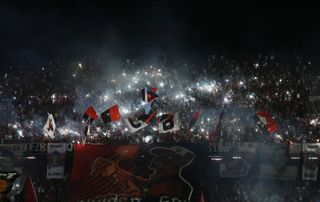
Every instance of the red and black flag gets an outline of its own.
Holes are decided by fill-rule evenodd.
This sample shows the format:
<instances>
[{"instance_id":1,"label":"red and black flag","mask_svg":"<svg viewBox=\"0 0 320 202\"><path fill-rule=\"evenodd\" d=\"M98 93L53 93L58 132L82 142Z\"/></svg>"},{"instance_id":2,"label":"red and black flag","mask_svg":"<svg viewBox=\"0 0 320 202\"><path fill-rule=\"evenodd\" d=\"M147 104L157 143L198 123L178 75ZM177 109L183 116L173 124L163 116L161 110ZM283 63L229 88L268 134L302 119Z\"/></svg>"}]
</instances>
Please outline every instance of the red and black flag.
<instances>
[{"instance_id":1,"label":"red and black flag","mask_svg":"<svg viewBox=\"0 0 320 202\"><path fill-rule=\"evenodd\" d=\"M83 114L84 124L84 134L87 136L90 132L90 126L91 128L90 124L95 120L99 117L98 116L95 110L91 105L90 107L88 107L84 115Z\"/></svg>"},{"instance_id":2,"label":"red and black flag","mask_svg":"<svg viewBox=\"0 0 320 202\"><path fill-rule=\"evenodd\" d=\"M194 113L191 120L189 124L188 131L192 131L191 130L194 126L199 118L201 114L198 110L197 112Z\"/></svg>"},{"instance_id":3,"label":"red and black flag","mask_svg":"<svg viewBox=\"0 0 320 202\"><path fill-rule=\"evenodd\" d=\"M91 123L98 118L98 116L95 110L91 105L90 107L88 107L84 115L83 114L83 119L85 120L89 120L90 122Z\"/></svg>"},{"instance_id":4,"label":"red and black flag","mask_svg":"<svg viewBox=\"0 0 320 202\"><path fill-rule=\"evenodd\" d=\"M158 97L157 92L157 88L155 87L152 88L146 87L142 89L141 92L141 96L143 101L148 103L149 102L153 101L154 100Z\"/></svg>"},{"instance_id":5,"label":"red and black flag","mask_svg":"<svg viewBox=\"0 0 320 202\"><path fill-rule=\"evenodd\" d=\"M225 105L220 115L219 120L216 127L214 128L209 136L209 142L211 143L215 143L215 142L217 138L221 132L222 128L222 120L224 115L225 107Z\"/></svg>"},{"instance_id":6,"label":"red and black flag","mask_svg":"<svg viewBox=\"0 0 320 202\"><path fill-rule=\"evenodd\" d=\"M111 107L102 113L101 112L101 117L104 123L108 123L116 121L119 121L121 116L120 115L119 109L118 105L115 105Z\"/></svg>"},{"instance_id":7,"label":"red and black flag","mask_svg":"<svg viewBox=\"0 0 320 202\"><path fill-rule=\"evenodd\" d=\"M258 111L254 117L254 118L257 122L257 123L263 131L267 134L271 134L277 131L278 129L277 123L275 121L271 115L267 112L263 111Z\"/></svg>"},{"instance_id":8,"label":"red and black flag","mask_svg":"<svg viewBox=\"0 0 320 202\"><path fill-rule=\"evenodd\" d=\"M37 202L38 200L37 201L37 196L35 190L30 176L28 176L27 181L25 183L22 193L23 201L33 202Z\"/></svg>"}]
</instances>

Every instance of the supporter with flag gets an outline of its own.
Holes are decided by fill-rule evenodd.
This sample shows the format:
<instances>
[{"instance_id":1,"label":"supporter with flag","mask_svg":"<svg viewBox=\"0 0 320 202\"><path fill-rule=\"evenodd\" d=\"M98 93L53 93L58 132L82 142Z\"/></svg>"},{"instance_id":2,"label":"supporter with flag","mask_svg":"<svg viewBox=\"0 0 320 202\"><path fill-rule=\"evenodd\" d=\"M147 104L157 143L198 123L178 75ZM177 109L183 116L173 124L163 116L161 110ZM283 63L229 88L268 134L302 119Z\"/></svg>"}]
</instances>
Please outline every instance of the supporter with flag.
<instances>
[{"instance_id":1,"label":"supporter with flag","mask_svg":"<svg viewBox=\"0 0 320 202\"><path fill-rule=\"evenodd\" d=\"M53 139L54 138L54 134L56 127L56 125L52 114L48 114L48 117L46 123L43 128L44 133L48 136Z\"/></svg>"}]
</instances>

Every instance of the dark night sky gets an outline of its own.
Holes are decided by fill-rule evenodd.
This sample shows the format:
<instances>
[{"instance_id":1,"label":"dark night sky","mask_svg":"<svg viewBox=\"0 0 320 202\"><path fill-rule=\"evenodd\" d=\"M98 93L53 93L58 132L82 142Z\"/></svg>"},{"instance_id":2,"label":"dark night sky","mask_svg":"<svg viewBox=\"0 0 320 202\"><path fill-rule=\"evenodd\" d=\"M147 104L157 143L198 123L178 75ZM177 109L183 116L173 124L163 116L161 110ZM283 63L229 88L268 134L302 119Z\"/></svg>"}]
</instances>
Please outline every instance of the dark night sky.
<instances>
[{"instance_id":1,"label":"dark night sky","mask_svg":"<svg viewBox=\"0 0 320 202\"><path fill-rule=\"evenodd\" d=\"M298 6L294 8L274 8L272 4L258 7L249 4L241 5L223 6L196 1L192 2L167 0L160 1L118 1L114 3L70 0L68 1L57 0L53 1L28 1L0 3L0 64L16 64L37 65L57 58L70 59L85 56L102 56L106 53L111 53L116 56L155 54L164 51L171 53L196 54L218 49L224 49L241 52L243 51L282 52L290 54L296 53L309 55L315 58L320 49L320 28L319 13L316 8L307 8L303 6Z\"/></svg>"}]
</instances>

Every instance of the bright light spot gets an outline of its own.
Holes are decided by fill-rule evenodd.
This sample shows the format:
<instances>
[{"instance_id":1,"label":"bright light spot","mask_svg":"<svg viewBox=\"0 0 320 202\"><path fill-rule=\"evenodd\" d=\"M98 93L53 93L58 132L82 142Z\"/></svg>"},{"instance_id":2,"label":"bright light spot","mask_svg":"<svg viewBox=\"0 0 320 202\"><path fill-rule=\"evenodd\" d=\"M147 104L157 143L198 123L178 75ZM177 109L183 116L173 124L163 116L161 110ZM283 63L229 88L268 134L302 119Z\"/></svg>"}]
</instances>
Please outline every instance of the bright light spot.
<instances>
[{"instance_id":1,"label":"bright light spot","mask_svg":"<svg viewBox=\"0 0 320 202\"><path fill-rule=\"evenodd\" d=\"M116 94L121 94L122 92L120 89L116 91Z\"/></svg>"},{"instance_id":2,"label":"bright light spot","mask_svg":"<svg viewBox=\"0 0 320 202\"><path fill-rule=\"evenodd\" d=\"M198 82L197 85L197 89L201 91L209 92L213 92L214 93L218 92L219 88L216 82L214 80L213 82L207 83L205 83L201 85ZM228 82L228 80L225 81Z\"/></svg>"},{"instance_id":3,"label":"bright light spot","mask_svg":"<svg viewBox=\"0 0 320 202\"><path fill-rule=\"evenodd\" d=\"M17 132L20 137L23 137L23 131L22 130L18 130Z\"/></svg>"},{"instance_id":4,"label":"bright light spot","mask_svg":"<svg viewBox=\"0 0 320 202\"><path fill-rule=\"evenodd\" d=\"M143 141L146 143L149 143L153 138L154 137L147 135L149 136L143 137Z\"/></svg>"},{"instance_id":5,"label":"bright light spot","mask_svg":"<svg viewBox=\"0 0 320 202\"><path fill-rule=\"evenodd\" d=\"M310 122L309 123L314 126L318 125L319 124L320 124L319 118L314 119L310 120Z\"/></svg>"},{"instance_id":6,"label":"bright light spot","mask_svg":"<svg viewBox=\"0 0 320 202\"><path fill-rule=\"evenodd\" d=\"M162 87L164 87L164 83L162 82L160 82L159 86Z\"/></svg>"},{"instance_id":7,"label":"bright light spot","mask_svg":"<svg viewBox=\"0 0 320 202\"><path fill-rule=\"evenodd\" d=\"M228 92L225 96L223 100L224 104L230 104L232 101L232 92Z\"/></svg>"},{"instance_id":8,"label":"bright light spot","mask_svg":"<svg viewBox=\"0 0 320 202\"><path fill-rule=\"evenodd\" d=\"M78 63L78 66L81 70L82 68L82 63Z\"/></svg>"},{"instance_id":9,"label":"bright light spot","mask_svg":"<svg viewBox=\"0 0 320 202\"><path fill-rule=\"evenodd\" d=\"M109 96L108 95L104 95L103 97L103 101L106 102L109 98Z\"/></svg>"},{"instance_id":10,"label":"bright light spot","mask_svg":"<svg viewBox=\"0 0 320 202\"><path fill-rule=\"evenodd\" d=\"M124 107L120 108L120 110L122 114L126 114L130 113L130 110L127 108Z\"/></svg>"},{"instance_id":11,"label":"bright light spot","mask_svg":"<svg viewBox=\"0 0 320 202\"><path fill-rule=\"evenodd\" d=\"M152 129L154 131L158 131L158 128L155 126L153 126Z\"/></svg>"}]
</instances>

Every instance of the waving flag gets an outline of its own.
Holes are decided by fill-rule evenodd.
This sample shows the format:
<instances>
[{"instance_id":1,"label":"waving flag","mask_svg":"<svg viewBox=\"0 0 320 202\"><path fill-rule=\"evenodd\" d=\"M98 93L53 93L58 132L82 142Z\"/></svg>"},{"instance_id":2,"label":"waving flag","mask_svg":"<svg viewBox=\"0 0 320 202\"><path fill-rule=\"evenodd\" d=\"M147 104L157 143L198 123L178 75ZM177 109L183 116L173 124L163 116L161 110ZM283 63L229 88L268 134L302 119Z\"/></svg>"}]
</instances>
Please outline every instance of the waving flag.
<instances>
[{"instance_id":1,"label":"waving flag","mask_svg":"<svg viewBox=\"0 0 320 202\"><path fill-rule=\"evenodd\" d=\"M126 126L127 126L130 133L133 133L138 131L146 127L147 126L149 125L143 121L138 119L136 120L128 118L129 119L124 119L124 122Z\"/></svg>"},{"instance_id":2,"label":"waving flag","mask_svg":"<svg viewBox=\"0 0 320 202\"><path fill-rule=\"evenodd\" d=\"M178 113L172 113L168 114L165 114L160 117L158 123L159 121L159 133L167 133L179 130L180 128L180 122L179 118Z\"/></svg>"},{"instance_id":3,"label":"waving flag","mask_svg":"<svg viewBox=\"0 0 320 202\"><path fill-rule=\"evenodd\" d=\"M194 113L191 120L189 125L188 130L189 131L193 128L199 118L201 113L198 111Z\"/></svg>"},{"instance_id":4,"label":"waving flag","mask_svg":"<svg viewBox=\"0 0 320 202\"><path fill-rule=\"evenodd\" d=\"M154 100L158 97L157 93L157 89L156 87L152 88L146 87L142 89L141 92L141 96L143 101L147 103L148 103Z\"/></svg>"},{"instance_id":5,"label":"waving flag","mask_svg":"<svg viewBox=\"0 0 320 202\"><path fill-rule=\"evenodd\" d=\"M92 106L89 106L85 112L83 116L84 124L84 133L87 137L88 134L90 134L91 123L98 118L98 116L95 110Z\"/></svg>"},{"instance_id":6,"label":"waving flag","mask_svg":"<svg viewBox=\"0 0 320 202\"><path fill-rule=\"evenodd\" d=\"M156 113L152 113L150 114L146 114L140 115L138 118L134 118L136 119L130 118L124 119L124 122L127 127L129 131L129 132L133 133L138 131L144 128L149 125L150 121L154 118L155 114Z\"/></svg>"},{"instance_id":7,"label":"waving flag","mask_svg":"<svg viewBox=\"0 0 320 202\"><path fill-rule=\"evenodd\" d=\"M225 107L225 105L222 112L221 112L217 126L214 128L209 137L209 141L210 143L214 143L222 129L222 120L224 115Z\"/></svg>"},{"instance_id":8,"label":"waving flag","mask_svg":"<svg viewBox=\"0 0 320 202\"><path fill-rule=\"evenodd\" d=\"M104 123L107 123L120 120L120 114L118 105L115 105L111 107L102 113L101 112L101 117Z\"/></svg>"},{"instance_id":9,"label":"waving flag","mask_svg":"<svg viewBox=\"0 0 320 202\"><path fill-rule=\"evenodd\" d=\"M45 125L44 124L43 130L46 135L53 139L54 137L54 132L56 128L56 125L52 114L49 114Z\"/></svg>"},{"instance_id":10,"label":"waving flag","mask_svg":"<svg viewBox=\"0 0 320 202\"><path fill-rule=\"evenodd\" d=\"M98 116L95 110L91 105L90 107L88 107L84 115L83 114L83 119L86 120L90 120L90 122L92 122L98 118Z\"/></svg>"},{"instance_id":11,"label":"waving flag","mask_svg":"<svg viewBox=\"0 0 320 202\"><path fill-rule=\"evenodd\" d=\"M277 124L271 115L267 112L263 111L260 111L256 113L255 119L258 120L258 124L262 127L262 130L266 131L270 134L275 132L279 129L278 128Z\"/></svg>"},{"instance_id":12,"label":"waving flag","mask_svg":"<svg viewBox=\"0 0 320 202\"><path fill-rule=\"evenodd\" d=\"M38 200L37 201L37 196L35 190L30 176L28 176L27 181L26 181L23 189L22 192L23 201L33 202L37 202Z\"/></svg>"}]
</instances>

